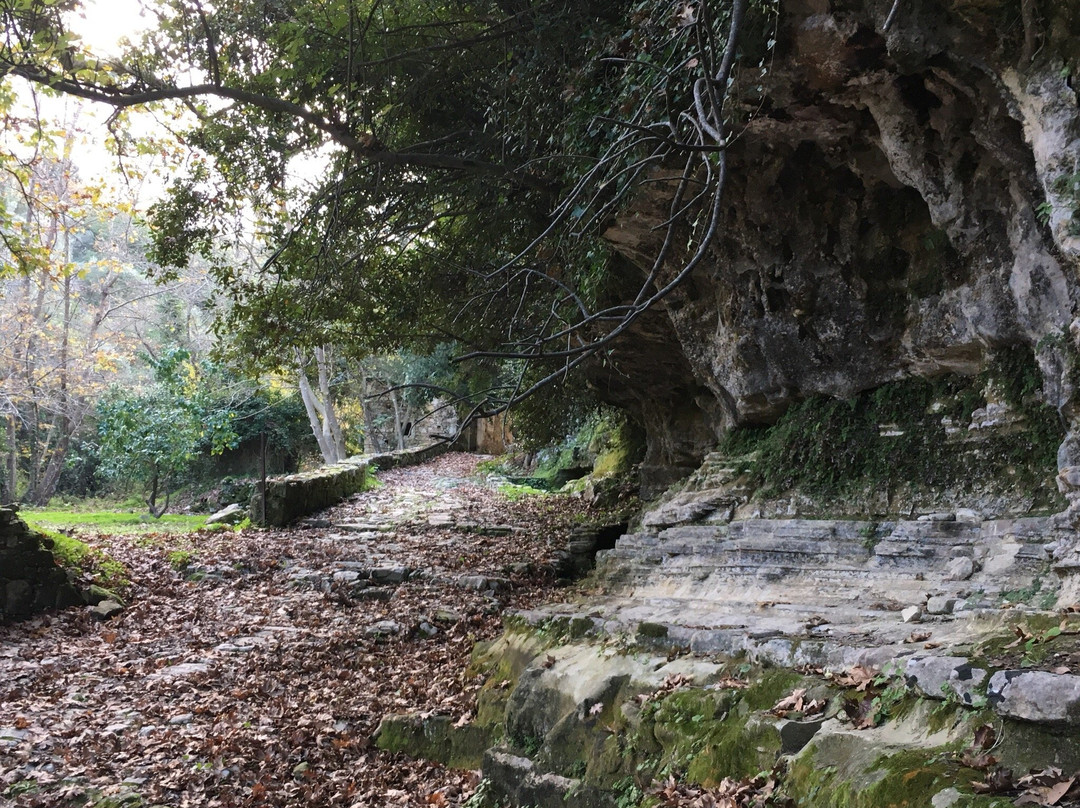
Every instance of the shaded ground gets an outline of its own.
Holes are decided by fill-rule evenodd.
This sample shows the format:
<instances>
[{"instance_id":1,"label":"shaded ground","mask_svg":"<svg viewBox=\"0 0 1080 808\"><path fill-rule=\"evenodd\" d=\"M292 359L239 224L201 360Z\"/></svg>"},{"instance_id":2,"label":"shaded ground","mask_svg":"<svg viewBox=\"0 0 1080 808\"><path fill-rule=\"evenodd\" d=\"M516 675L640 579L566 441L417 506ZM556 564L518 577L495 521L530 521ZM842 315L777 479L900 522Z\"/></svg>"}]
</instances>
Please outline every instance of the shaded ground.
<instances>
[{"instance_id":1,"label":"shaded ground","mask_svg":"<svg viewBox=\"0 0 1080 808\"><path fill-rule=\"evenodd\" d=\"M107 623L95 622L81 609L0 628L0 800L21 806L102 804L101 797L141 796L145 803L178 806L343 805L461 805L475 786L475 776L381 752L368 741L384 713L418 709L460 717L470 714L480 681L467 675L468 654L476 640L497 635L504 607L529 607L556 596L553 569L575 518L575 501L550 497L509 500L469 479L478 458L455 453L418 468L381 473L382 487L358 496L299 529L196 533L181 537L99 536L89 539L130 567L129 609Z\"/></svg>"}]
</instances>

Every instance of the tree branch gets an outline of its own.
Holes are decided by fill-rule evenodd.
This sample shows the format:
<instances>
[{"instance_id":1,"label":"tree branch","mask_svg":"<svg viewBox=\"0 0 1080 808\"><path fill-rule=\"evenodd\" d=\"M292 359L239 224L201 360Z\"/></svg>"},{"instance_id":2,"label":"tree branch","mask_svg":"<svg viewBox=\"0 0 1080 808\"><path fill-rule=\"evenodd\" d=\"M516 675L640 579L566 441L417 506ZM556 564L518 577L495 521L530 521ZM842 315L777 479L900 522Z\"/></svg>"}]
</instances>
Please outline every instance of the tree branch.
<instances>
[{"instance_id":1,"label":"tree branch","mask_svg":"<svg viewBox=\"0 0 1080 808\"><path fill-rule=\"evenodd\" d=\"M169 100L186 100L207 97L226 99L265 111L287 115L311 125L328 136L358 159L386 166L420 168L494 175L506 178L513 184L533 190L550 192L554 187L547 181L516 168L465 156L388 150L370 133L355 135L343 125L296 103L252 91L212 83L178 87L165 86L142 89L125 89L117 87L90 87L73 78L37 66L0 61L0 70L72 96L122 109L146 105Z\"/></svg>"}]
</instances>

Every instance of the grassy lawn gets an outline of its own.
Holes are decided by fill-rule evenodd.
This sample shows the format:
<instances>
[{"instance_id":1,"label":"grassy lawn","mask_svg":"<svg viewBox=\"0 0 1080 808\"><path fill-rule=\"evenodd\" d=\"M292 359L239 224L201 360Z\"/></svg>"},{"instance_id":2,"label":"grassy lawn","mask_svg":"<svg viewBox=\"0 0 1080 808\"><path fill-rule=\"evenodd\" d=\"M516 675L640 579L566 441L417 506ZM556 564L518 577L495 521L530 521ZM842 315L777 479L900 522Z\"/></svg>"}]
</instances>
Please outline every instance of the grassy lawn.
<instances>
[{"instance_id":1,"label":"grassy lawn","mask_svg":"<svg viewBox=\"0 0 1080 808\"><path fill-rule=\"evenodd\" d=\"M19 514L32 526L52 531L76 528L87 532L110 533L189 532L203 528L207 515L191 515L167 514L159 519L154 519L143 513L108 511L81 512L69 510L22 509Z\"/></svg>"}]
</instances>

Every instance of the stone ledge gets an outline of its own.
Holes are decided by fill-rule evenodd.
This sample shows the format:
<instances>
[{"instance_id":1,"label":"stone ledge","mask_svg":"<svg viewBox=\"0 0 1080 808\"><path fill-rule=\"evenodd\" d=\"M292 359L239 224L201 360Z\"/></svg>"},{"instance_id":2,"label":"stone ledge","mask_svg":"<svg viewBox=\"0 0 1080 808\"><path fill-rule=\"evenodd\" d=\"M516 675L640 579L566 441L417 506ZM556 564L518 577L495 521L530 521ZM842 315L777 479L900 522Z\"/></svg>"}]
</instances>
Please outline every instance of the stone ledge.
<instances>
[{"instance_id":1,"label":"stone ledge","mask_svg":"<svg viewBox=\"0 0 1080 808\"><path fill-rule=\"evenodd\" d=\"M426 446L368 455L355 456L348 461L364 461L377 470L387 470L421 464L444 454L457 447L448 442L441 442Z\"/></svg>"},{"instance_id":2,"label":"stone ledge","mask_svg":"<svg viewBox=\"0 0 1080 808\"><path fill-rule=\"evenodd\" d=\"M936 701L950 701L970 709L989 708L1003 718L1044 725L1053 728L1080 728L1080 675L1023 669L995 670L963 656L929 653L902 642L879 645L868 642L859 645L856 637L814 637L781 630L758 630L745 624L720 627L686 626L671 622L635 622L606 618L594 611L592 615L558 611L556 606L529 610L510 610L511 620L528 631L566 629L574 621L586 622L587 628L574 633L577 637L589 636L598 645L622 638L641 654L690 653L699 659L744 658L753 663L793 670L816 668L839 671L862 665L901 682L917 695ZM880 626L873 626L876 634L883 635ZM747 616L732 614L733 619Z\"/></svg>"}]
</instances>

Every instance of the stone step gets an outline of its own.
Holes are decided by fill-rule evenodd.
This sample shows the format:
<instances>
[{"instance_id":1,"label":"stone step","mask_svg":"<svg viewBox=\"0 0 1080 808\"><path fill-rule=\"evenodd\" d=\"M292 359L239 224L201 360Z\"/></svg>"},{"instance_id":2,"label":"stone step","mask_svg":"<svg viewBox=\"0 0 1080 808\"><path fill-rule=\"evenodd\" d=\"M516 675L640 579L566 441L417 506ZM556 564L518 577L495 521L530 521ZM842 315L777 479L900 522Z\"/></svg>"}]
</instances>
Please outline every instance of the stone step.
<instances>
[{"instance_id":1,"label":"stone step","mask_svg":"<svg viewBox=\"0 0 1080 808\"><path fill-rule=\"evenodd\" d=\"M866 530L874 528L873 523L847 520L813 520L791 519L786 520L766 519L751 519L731 523L729 527L732 538L769 538L782 540L793 539L820 540L834 538L853 540L861 540Z\"/></svg>"},{"instance_id":2,"label":"stone step","mask_svg":"<svg viewBox=\"0 0 1080 808\"><path fill-rule=\"evenodd\" d=\"M700 581L720 582L725 581L736 584L741 580L754 580L777 581L784 579L799 579L826 584L865 584L895 581L898 586L902 582L919 582L922 588L936 580L940 580L941 576L930 577L921 572L888 568L872 568L860 565L797 566L780 563L739 563L705 564L690 559L683 562L675 562L652 566L644 565L636 568L632 565L625 565L620 568L624 578L628 576L657 581L682 577ZM614 573L613 565L601 567L604 575Z\"/></svg>"}]
</instances>

